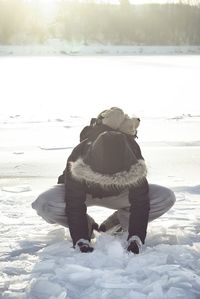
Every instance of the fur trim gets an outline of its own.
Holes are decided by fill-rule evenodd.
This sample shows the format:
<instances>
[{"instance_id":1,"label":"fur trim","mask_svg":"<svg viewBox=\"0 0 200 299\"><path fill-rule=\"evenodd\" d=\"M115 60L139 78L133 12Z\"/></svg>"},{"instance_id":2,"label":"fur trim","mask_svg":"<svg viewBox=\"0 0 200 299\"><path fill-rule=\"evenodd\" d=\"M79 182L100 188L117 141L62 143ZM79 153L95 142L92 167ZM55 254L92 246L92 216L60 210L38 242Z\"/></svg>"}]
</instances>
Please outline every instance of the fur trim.
<instances>
[{"instance_id":1,"label":"fur trim","mask_svg":"<svg viewBox=\"0 0 200 299\"><path fill-rule=\"evenodd\" d=\"M142 246L142 242L140 238L136 235L133 235L133 236L129 238L128 243L128 245L130 245L132 241L136 241L137 244L140 249Z\"/></svg>"},{"instance_id":2,"label":"fur trim","mask_svg":"<svg viewBox=\"0 0 200 299\"><path fill-rule=\"evenodd\" d=\"M140 121L138 118L135 117L131 118L127 116L129 115L125 115L125 118L121 125L120 124L119 131L120 131L127 134L134 135L137 133L137 129L139 125Z\"/></svg>"},{"instance_id":3,"label":"fur trim","mask_svg":"<svg viewBox=\"0 0 200 299\"><path fill-rule=\"evenodd\" d=\"M75 246L78 246L79 243L82 243L87 245L90 246L90 242L88 240L84 239L80 239L76 242Z\"/></svg>"},{"instance_id":4,"label":"fur trim","mask_svg":"<svg viewBox=\"0 0 200 299\"><path fill-rule=\"evenodd\" d=\"M78 160L74 162L70 162L70 167L73 178L79 181L84 181L89 185L93 185L97 184L98 185L104 189L109 189L110 187L114 187L118 189L120 189L138 185L146 176L147 175L147 171L146 166L144 160L140 159L136 164L132 165L129 171L118 172L118 173L111 175L109 175L98 173L92 170L90 166L85 163L82 158L79 158Z\"/></svg>"},{"instance_id":5,"label":"fur trim","mask_svg":"<svg viewBox=\"0 0 200 299\"><path fill-rule=\"evenodd\" d=\"M114 107L110 109L103 112L101 116L103 117L102 122L105 126L106 125L115 130L119 128L120 124L121 125L125 118L124 112L120 108Z\"/></svg>"}]
</instances>

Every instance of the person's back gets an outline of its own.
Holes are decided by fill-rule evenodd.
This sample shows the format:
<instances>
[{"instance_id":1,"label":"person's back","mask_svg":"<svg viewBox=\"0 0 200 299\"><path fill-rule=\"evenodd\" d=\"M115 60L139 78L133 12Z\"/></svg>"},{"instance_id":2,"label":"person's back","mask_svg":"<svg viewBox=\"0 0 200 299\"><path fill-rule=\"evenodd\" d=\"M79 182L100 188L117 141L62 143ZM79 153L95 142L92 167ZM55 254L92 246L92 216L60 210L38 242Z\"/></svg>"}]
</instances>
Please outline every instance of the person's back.
<instances>
[{"instance_id":1,"label":"person's back","mask_svg":"<svg viewBox=\"0 0 200 299\"><path fill-rule=\"evenodd\" d=\"M65 187L66 211L68 218L70 232L75 246L79 240L89 241L90 237L88 233L85 211L85 203L87 194L91 194L95 198L106 198L109 202L109 197L120 195L123 191L127 190L127 197L131 205L129 232L128 240L135 235L143 244L146 235L146 231L148 220L149 203L148 190L148 183L146 179L147 170L142 156L138 159L133 148L131 148L129 140L125 134L116 130L108 129L98 135L94 141L91 141L90 136L83 141L73 151L70 157L68 158L67 169L65 173ZM104 125L97 125L96 127L102 126L104 130L108 127ZM135 217L138 213L140 217Z\"/></svg>"}]
</instances>

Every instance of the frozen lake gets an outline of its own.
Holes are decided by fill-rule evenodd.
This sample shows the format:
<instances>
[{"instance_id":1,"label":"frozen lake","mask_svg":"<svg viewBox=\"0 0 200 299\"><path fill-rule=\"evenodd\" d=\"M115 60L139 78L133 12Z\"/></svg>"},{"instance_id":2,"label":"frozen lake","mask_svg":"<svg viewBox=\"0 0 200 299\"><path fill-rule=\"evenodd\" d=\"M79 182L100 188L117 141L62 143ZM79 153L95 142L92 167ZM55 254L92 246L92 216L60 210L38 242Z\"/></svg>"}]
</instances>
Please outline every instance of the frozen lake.
<instances>
[{"instance_id":1,"label":"frozen lake","mask_svg":"<svg viewBox=\"0 0 200 299\"><path fill-rule=\"evenodd\" d=\"M75 56L77 57L8 57L0 58L0 76L1 88L0 92L1 104L1 110L0 114L25 114L28 118L41 119L47 119L53 117L65 117L70 114L75 115L96 115L100 111L106 107L113 106L119 106L132 113L149 116L164 114L172 115L186 113L200 113L199 88L200 66L200 56L110 56L99 57L95 56L87 57Z\"/></svg>"}]
</instances>

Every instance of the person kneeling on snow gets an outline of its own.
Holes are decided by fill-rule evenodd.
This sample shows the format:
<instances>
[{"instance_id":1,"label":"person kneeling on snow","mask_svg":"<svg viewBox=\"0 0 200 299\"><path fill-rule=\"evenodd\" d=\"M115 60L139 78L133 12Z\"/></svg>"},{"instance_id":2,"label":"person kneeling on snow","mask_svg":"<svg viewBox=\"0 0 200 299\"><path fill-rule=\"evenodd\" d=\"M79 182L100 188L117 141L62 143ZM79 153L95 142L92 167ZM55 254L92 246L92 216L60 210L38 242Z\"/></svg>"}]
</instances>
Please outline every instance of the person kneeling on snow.
<instances>
[{"instance_id":1,"label":"person kneeling on snow","mask_svg":"<svg viewBox=\"0 0 200 299\"><path fill-rule=\"evenodd\" d=\"M135 140L136 135L140 120L137 118L130 118L119 108L114 107L104 111L96 119L92 121L91 125L83 129L80 135L80 144L75 147L68 159L66 168L63 174L58 178L58 185L42 194L39 197L32 205L37 211L37 213L50 223L59 223L69 228L73 242L73 246L79 248L81 252L92 252L93 248L90 243L93 228L104 232L119 224L123 230L128 230L127 245L127 251L138 254L142 245L145 241L148 222L160 216L168 210L175 203L175 197L172 191L166 188L154 185L149 185L146 178L147 172L146 166L139 147ZM97 205L118 210L102 223L99 228L95 222L87 213L87 206ZM56 202L65 201L65 209L56 216ZM162 191L163 202L160 200Z\"/></svg>"}]
</instances>

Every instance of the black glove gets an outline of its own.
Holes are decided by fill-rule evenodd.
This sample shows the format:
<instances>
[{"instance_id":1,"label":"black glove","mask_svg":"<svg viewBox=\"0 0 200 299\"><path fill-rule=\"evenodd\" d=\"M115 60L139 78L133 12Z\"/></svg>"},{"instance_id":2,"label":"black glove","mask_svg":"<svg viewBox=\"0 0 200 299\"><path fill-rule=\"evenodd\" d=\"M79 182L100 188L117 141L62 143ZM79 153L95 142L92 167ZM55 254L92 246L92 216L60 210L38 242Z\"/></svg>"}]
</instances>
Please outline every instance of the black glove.
<instances>
[{"instance_id":1,"label":"black glove","mask_svg":"<svg viewBox=\"0 0 200 299\"><path fill-rule=\"evenodd\" d=\"M82 241L78 241L77 244L78 248L79 246L80 251L84 253L91 252L95 249L94 248L90 246L89 242L85 241L86 242Z\"/></svg>"},{"instance_id":2,"label":"black glove","mask_svg":"<svg viewBox=\"0 0 200 299\"><path fill-rule=\"evenodd\" d=\"M127 248L127 251L131 252L135 254L139 254L139 247L136 241L134 240L135 241L131 241Z\"/></svg>"}]
</instances>

